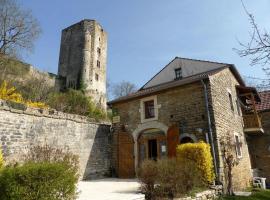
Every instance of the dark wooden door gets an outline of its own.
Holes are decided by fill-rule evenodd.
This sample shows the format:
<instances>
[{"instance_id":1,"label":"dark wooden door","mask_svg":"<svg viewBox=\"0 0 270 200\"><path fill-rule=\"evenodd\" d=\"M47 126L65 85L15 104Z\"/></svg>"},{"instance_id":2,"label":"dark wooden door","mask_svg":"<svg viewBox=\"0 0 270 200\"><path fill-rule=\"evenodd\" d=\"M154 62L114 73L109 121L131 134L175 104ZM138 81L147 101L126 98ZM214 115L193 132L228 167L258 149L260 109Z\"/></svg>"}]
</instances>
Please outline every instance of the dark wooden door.
<instances>
[{"instance_id":1,"label":"dark wooden door","mask_svg":"<svg viewBox=\"0 0 270 200\"><path fill-rule=\"evenodd\" d=\"M171 158L176 156L176 148L179 143L179 130L178 126L174 125L176 126L172 126L168 129L167 136L167 143L168 153L168 157Z\"/></svg>"},{"instance_id":2,"label":"dark wooden door","mask_svg":"<svg viewBox=\"0 0 270 200\"><path fill-rule=\"evenodd\" d=\"M131 178L135 177L134 157L134 144L133 139L131 135L125 132L121 133L119 133L118 138L118 174L119 178Z\"/></svg>"}]
</instances>

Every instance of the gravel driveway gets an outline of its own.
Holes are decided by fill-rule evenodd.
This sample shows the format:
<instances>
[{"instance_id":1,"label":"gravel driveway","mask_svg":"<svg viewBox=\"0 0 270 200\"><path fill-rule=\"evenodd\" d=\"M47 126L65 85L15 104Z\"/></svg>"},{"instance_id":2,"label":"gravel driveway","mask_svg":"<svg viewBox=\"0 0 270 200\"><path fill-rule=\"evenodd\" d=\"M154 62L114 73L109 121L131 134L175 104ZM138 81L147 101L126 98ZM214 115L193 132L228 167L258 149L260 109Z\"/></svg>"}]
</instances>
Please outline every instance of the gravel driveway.
<instances>
[{"instance_id":1,"label":"gravel driveway","mask_svg":"<svg viewBox=\"0 0 270 200\"><path fill-rule=\"evenodd\" d=\"M108 179L104 179L89 181L83 181L79 182L78 188L80 193L78 200L142 200L144 199L144 195L139 193L138 191L139 185L138 181L135 179L122 179L110 178Z\"/></svg>"}]
</instances>

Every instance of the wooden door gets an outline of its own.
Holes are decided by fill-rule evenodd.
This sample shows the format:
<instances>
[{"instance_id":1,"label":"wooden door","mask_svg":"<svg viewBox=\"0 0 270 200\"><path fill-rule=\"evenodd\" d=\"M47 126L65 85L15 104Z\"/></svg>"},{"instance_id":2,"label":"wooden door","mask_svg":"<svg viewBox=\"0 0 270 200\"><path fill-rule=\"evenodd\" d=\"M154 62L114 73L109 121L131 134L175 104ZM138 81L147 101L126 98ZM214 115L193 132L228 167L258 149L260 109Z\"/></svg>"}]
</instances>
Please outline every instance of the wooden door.
<instances>
[{"instance_id":1,"label":"wooden door","mask_svg":"<svg viewBox=\"0 0 270 200\"><path fill-rule=\"evenodd\" d=\"M179 130L178 126L174 125L175 126L171 126L168 130L167 135L167 143L168 153L168 157L171 158L176 156L176 148L179 143Z\"/></svg>"},{"instance_id":2,"label":"wooden door","mask_svg":"<svg viewBox=\"0 0 270 200\"><path fill-rule=\"evenodd\" d=\"M121 132L123 133L119 133L118 138L118 174L119 178L134 178L135 176L134 157L134 144L133 139L131 135L125 132Z\"/></svg>"}]
</instances>

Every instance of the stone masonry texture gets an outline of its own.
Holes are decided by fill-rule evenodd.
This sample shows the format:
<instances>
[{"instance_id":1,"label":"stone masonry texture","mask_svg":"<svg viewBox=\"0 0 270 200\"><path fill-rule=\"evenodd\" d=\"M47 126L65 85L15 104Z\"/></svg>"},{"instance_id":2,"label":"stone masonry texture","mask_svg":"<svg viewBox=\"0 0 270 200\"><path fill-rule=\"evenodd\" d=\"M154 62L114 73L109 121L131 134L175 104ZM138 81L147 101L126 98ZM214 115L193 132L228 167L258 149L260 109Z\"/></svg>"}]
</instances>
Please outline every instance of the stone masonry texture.
<instances>
[{"instance_id":1,"label":"stone masonry texture","mask_svg":"<svg viewBox=\"0 0 270 200\"><path fill-rule=\"evenodd\" d=\"M241 190L249 186L251 178L251 168L246 137L243 131L243 123L242 116L238 114L236 104L237 94L235 86L239 84L229 69L225 69L213 75L211 75L207 83L209 108L211 121L211 127L213 131L214 144L217 157L217 165L219 178L226 187L226 181L224 178L224 172L223 159L220 151L219 138L228 133L234 141L234 134L239 134L242 144L242 156L239 160L239 164L234 167L233 174L233 186L236 191ZM157 121L168 127L177 124L180 128L180 134L191 134L195 135L197 140L201 140L206 141L205 133L209 132L207 118L204 91L202 83L199 81L193 83L169 89L149 96L157 96L158 113L158 117ZM125 126L126 131L131 135L138 127L143 125L140 114L140 100L142 99L138 98L127 101L119 102L113 104L113 107L120 117L120 122L115 124L114 123L115 131L114 138L117 139L117 132L121 131L121 127ZM234 111L231 111L228 92L229 90L233 99ZM113 155L114 161L117 161L117 149L114 147ZM117 147L117 141L114 141L112 146ZM114 162L114 166L115 168L117 162Z\"/></svg>"},{"instance_id":2,"label":"stone masonry texture","mask_svg":"<svg viewBox=\"0 0 270 200\"><path fill-rule=\"evenodd\" d=\"M100 123L90 122L86 117L55 112L57 113L52 114L44 112L42 113L36 109L27 108L25 111L11 108L4 101L0 101L0 138L4 156L7 162L16 161L20 162L22 154L26 153L30 146L35 145L43 145L47 144L53 147L62 148L68 148L73 153L79 156L80 162L80 170L81 178L86 179L90 179L104 176L110 174L111 158L111 150L110 127L108 123Z\"/></svg>"},{"instance_id":3,"label":"stone masonry texture","mask_svg":"<svg viewBox=\"0 0 270 200\"><path fill-rule=\"evenodd\" d=\"M238 114L236 104L237 94L235 86L239 84L229 69L225 69L220 72L210 77L210 87L213 112L213 118L215 137L217 137L217 146L216 150L218 151L219 171L220 177L226 187L226 181L222 179L224 179L224 170L222 154L220 151L220 146L219 142L221 137L226 134L229 134L234 141L234 134L238 134L242 143L242 156L239 160L239 164L233 168L233 185L235 190L238 191L243 189L250 185L251 177L251 166L246 137L243 131L243 121L242 116ZM230 105L229 99L228 92L230 92L232 96L233 101L234 111L231 110Z\"/></svg>"},{"instance_id":4,"label":"stone masonry texture","mask_svg":"<svg viewBox=\"0 0 270 200\"><path fill-rule=\"evenodd\" d=\"M60 81L61 85L61 88L72 88L77 89L81 87L85 87L86 94L92 97L95 102L105 109L106 107L106 73L107 51L107 34L100 25L94 20L82 20L82 21L73 25L62 30L61 43L59 61L58 74L62 81Z\"/></svg>"},{"instance_id":5,"label":"stone masonry texture","mask_svg":"<svg viewBox=\"0 0 270 200\"><path fill-rule=\"evenodd\" d=\"M267 111L263 111L260 113L262 122L263 130L264 128L264 133L259 135L255 134L248 137L249 150L251 158L252 164L252 168L257 170L257 176L261 177L265 177L268 184L270 184L270 112L268 109Z\"/></svg>"}]
</instances>

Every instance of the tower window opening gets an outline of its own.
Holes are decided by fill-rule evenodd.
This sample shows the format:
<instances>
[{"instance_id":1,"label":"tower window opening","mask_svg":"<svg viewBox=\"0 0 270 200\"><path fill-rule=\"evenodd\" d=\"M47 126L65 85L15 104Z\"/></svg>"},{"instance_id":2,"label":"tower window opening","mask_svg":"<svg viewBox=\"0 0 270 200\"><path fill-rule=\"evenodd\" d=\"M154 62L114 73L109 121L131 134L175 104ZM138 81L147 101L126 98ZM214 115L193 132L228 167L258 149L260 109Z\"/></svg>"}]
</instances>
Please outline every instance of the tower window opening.
<instances>
[{"instance_id":1,"label":"tower window opening","mask_svg":"<svg viewBox=\"0 0 270 200\"><path fill-rule=\"evenodd\" d=\"M95 80L98 81L99 79L99 75L97 74L95 74Z\"/></svg>"},{"instance_id":2,"label":"tower window opening","mask_svg":"<svg viewBox=\"0 0 270 200\"><path fill-rule=\"evenodd\" d=\"M98 55L100 55L101 54L101 50L98 46L97 51Z\"/></svg>"},{"instance_id":3,"label":"tower window opening","mask_svg":"<svg viewBox=\"0 0 270 200\"><path fill-rule=\"evenodd\" d=\"M100 62L101 61L97 60L97 67L100 68Z\"/></svg>"}]
</instances>

